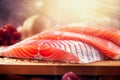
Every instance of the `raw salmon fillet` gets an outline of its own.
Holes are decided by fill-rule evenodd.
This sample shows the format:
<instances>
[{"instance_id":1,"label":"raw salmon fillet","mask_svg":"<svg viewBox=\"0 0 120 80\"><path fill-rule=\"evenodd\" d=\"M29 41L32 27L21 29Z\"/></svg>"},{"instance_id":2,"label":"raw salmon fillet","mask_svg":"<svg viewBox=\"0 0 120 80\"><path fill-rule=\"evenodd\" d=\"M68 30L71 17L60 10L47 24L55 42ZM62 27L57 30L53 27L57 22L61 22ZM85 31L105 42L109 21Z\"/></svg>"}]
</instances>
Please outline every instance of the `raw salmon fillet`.
<instances>
[{"instance_id":1,"label":"raw salmon fillet","mask_svg":"<svg viewBox=\"0 0 120 80\"><path fill-rule=\"evenodd\" d=\"M59 28L58 30L63 31L65 31L77 33L90 35L98 37L109 40L116 44L120 46L120 31L115 29L104 29L96 28L82 27L61 27L63 28Z\"/></svg>"},{"instance_id":2,"label":"raw salmon fillet","mask_svg":"<svg viewBox=\"0 0 120 80\"><path fill-rule=\"evenodd\" d=\"M8 48L1 51L2 56L16 57L19 58L28 58L46 60L52 60L68 62L73 63L86 63L91 62L98 61L106 59L106 56L103 54L102 54L94 48L85 43L81 42L82 41L66 40L31 40L29 41L23 45L14 45L10 47L8 47Z\"/></svg>"},{"instance_id":3,"label":"raw salmon fillet","mask_svg":"<svg viewBox=\"0 0 120 80\"><path fill-rule=\"evenodd\" d=\"M1 50L0 51L0 56L14 57L19 58L30 58L34 59L59 61L74 63L86 63L98 61L104 60L109 59L107 58L119 60L120 58L120 46L117 44L112 41L114 40L109 39L110 37L109 38L98 36L92 35L90 35L94 33L88 34L84 33L84 30L83 33L76 32L75 33L74 28L73 29L72 27L73 31L65 30L64 31L59 29L52 31L41 33L38 34L24 40L20 42L8 47ZM100 32L99 30L98 32ZM76 31L76 28L75 29ZM97 34L97 31L96 32ZM119 37L118 38L119 40Z\"/></svg>"},{"instance_id":4,"label":"raw salmon fillet","mask_svg":"<svg viewBox=\"0 0 120 80\"><path fill-rule=\"evenodd\" d=\"M79 33L76 33L64 31L54 31L50 32L44 34L43 32L42 36L40 35L35 36L30 39L37 39L35 40L40 39L50 39L54 40L52 39L57 40L59 39L64 40L72 40L81 41L88 44L93 47L97 49L99 51L112 59L114 59L119 60L120 58L120 46L116 44L111 41L109 41L109 40L94 36L88 35L81 33L83 34ZM38 36L40 37L37 37Z\"/></svg>"}]
</instances>

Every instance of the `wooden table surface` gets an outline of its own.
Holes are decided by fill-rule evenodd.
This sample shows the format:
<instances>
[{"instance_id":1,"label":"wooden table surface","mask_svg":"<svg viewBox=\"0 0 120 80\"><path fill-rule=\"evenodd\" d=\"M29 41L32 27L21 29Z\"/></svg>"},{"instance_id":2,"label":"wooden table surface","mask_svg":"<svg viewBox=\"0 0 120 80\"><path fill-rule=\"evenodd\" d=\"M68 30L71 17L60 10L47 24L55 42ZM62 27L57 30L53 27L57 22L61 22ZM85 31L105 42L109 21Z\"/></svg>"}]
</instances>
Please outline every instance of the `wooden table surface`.
<instances>
[{"instance_id":1,"label":"wooden table surface","mask_svg":"<svg viewBox=\"0 0 120 80\"><path fill-rule=\"evenodd\" d=\"M30 74L35 75L63 75L64 73L72 71L73 72L77 74L77 75L88 76L86 75L97 76L119 76L120 74L120 61L110 61L112 60L95 62L90 63L80 64L73 64L67 63L51 62L53 61L49 62L34 62L36 61L31 62L31 61L29 62L25 60L23 61L18 61L14 60L10 62L11 61L3 60L5 61L0 60L0 74L12 74L27 75L32 75Z\"/></svg>"}]
</instances>

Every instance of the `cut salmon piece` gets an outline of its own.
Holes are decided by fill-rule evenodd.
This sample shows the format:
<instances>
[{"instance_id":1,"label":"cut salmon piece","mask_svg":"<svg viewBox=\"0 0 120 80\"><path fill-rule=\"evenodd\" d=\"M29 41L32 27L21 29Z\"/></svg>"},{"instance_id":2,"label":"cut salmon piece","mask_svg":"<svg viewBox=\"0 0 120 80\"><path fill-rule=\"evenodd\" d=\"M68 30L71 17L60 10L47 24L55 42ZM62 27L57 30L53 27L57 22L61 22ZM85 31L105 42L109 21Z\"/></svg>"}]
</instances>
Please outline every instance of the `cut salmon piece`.
<instances>
[{"instance_id":1,"label":"cut salmon piece","mask_svg":"<svg viewBox=\"0 0 120 80\"><path fill-rule=\"evenodd\" d=\"M102 29L96 28L82 27L60 27L62 28L58 28L58 30L63 31L73 32L77 33L90 35L98 37L109 40L114 43L120 46L120 31L117 29Z\"/></svg>"},{"instance_id":2,"label":"cut salmon piece","mask_svg":"<svg viewBox=\"0 0 120 80\"><path fill-rule=\"evenodd\" d=\"M28 38L20 42L8 47L9 48L5 48L1 50L0 51L0 56L4 56L20 58L29 58L45 60L54 60L67 62L74 63L85 63L97 61L104 60L106 59L106 56L112 59L120 60L120 46L114 43L113 42L113 41L103 38L99 37L100 36L95 36L87 34L75 32L67 31L63 31L57 30L59 31L52 31L38 34Z\"/></svg>"},{"instance_id":3,"label":"cut salmon piece","mask_svg":"<svg viewBox=\"0 0 120 80\"><path fill-rule=\"evenodd\" d=\"M25 45L18 46L22 43L19 43L19 45L14 45L7 48L1 51L0 50L1 56L3 56L19 58L37 59L44 60L62 61L66 62L75 63L87 63L97 61L104 60L108 58L103 54L102 54L94 48L85 43L81 42L82 41L66 40L31 40L25 43L23 44Z\"/></svg>"},{"instance_id":4,"label":"cut salmon piece","mask_svg":"<svg viewBox=\"0 0 120 80\"><path fill-rule=\"evenodd\" d=\"M30 45L26 46L28 45L23 46L19 46L13 45L12 46L5 48L2 50L0 50L0 56L12 57L19 58L34 58L34 56L37 52L37 50L38 46L31 45L30 47Z\"/></svg>"},{"instance_id":5,"label":"cut salmon piece","mask_svg":"<svg viewBox=\"0 0 120 80\"><path fill-rule=\"evenodd\" d=\"M110 41L108 41L108 40L93 36L89 35L82 34L78 33L67 32L61 31L54 31L46 33L45 33L42 35L38 35L38 37L34 37L34 39L38 40L36 39L44 39L59 40L72 40L81 41L90 45L94 47L99 50L99 51L103 53L112 59L116 59L119 60L120 58L120 47L119 46L115 44Z\"/></svg>"},{"instance_id":6,"label":"cut salmon piece","mask_svg":"<svg viewBox=\"0 0 120 80\"><path fill-rule=\"evenodd\" d=\"M89 35L102 38L110 41L118 45L119 47L120 45L120 30L114 29L102 29L96 28L82 27L60 27L62 28L54 29L53 32L56 31L72 32L77 33ZM26 39L26 40L33 39L38 39L43 36L39 36L39 34L38 34L34 36L29 38L30 39ZM48 32L45 32L45 34L44 33L43 31L43 35L47 35L46 33Z\"/></svg>"}]
</instances>

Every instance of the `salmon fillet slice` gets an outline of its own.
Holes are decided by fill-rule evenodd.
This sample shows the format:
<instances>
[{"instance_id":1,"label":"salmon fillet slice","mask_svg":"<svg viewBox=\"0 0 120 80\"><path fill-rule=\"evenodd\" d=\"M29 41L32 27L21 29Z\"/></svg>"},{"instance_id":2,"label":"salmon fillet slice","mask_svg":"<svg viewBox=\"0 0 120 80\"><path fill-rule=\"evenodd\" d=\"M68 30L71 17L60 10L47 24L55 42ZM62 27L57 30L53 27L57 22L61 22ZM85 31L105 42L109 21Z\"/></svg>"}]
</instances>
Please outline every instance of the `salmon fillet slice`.
<instances>
[{"instance_id":1,"label":"salmon fillet slice","mask_svg":"<svg viewBox=\"0 0 120 80\"><path fill-rule=\"evenodd\" d=\"M112 40L107 39L105 35L105 37L97 36L93 35L94 31L89 34L70 31L69 30L63 31L65 30L56 30L58 31L53 31L41 33L38 34L28 38L20 42L6 48L0 50L0 56L4 56L20 58L28 58L44 60L54 60L67 62L74 63L85 63L97 61L104 60L109 58L113 59L118 60L120 59L120 46L112 41ZM102 32L101 36L103 34Z\"/></svg>"},{"instance_id":2,"label":"salmon fillet slice","mask_svg":"<svg viewBox=\"0 0 120 80\"><path fill-rule=\"evenodd\" d=\"M98 37L109 40L114 43L120 46L120 31L116 29L102 29L96 28L82 27L62 27L56 30L62 31L65 31L77 33L90 35Z\"/></svg>"},{"instance_id":3,"label":"salmon fillet slice","mask_svg":"<svg viewBox=\"0 0 120 80\"><path fill-rule=\"evenodd\" d=\"M74 63L86 63L108 59L108 57L107 57L103 54L102 54L97 50L89 45L80 41L68 40L32 40L27 42L23 45L15 45L8 47L8 48L1 51L0 52L2 56L12 57L21 58L37 59L44 60L51 60L67 62Z\"/></svg>"},{"instance_id":4,"label":"salmon fillet slice","mask_svg":"<svg viewBox=\"0 0 120 80\"><path fill-rule=\"evenodd\" d=\"M36 40L39 39L44 39L59 40L72 40L81 41L92 46L102 53L111 58L112 59L114 59L119 60L120 58L120 46L119 46L108 40L102 38L89 35L77 33L70 32L60 31L54 31L50 32L44 33L41 35L37 35L38 37L35 36L34 38L31 38Z\"/></svg>"}]
</instances>

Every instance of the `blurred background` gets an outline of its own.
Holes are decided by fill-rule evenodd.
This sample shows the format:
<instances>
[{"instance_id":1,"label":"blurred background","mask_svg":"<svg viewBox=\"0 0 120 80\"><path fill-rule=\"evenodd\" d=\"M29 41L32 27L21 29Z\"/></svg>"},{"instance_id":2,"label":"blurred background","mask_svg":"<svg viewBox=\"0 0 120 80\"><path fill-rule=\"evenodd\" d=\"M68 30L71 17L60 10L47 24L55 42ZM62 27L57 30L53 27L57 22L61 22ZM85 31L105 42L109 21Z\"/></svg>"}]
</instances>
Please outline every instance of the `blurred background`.
<instances>
[{"instance_id":1,"label":"blurred background","mask_svg":"<svg viewBox=\"0 0 120 80\"><path fill-rule=\"evenodd\" d=\"M120 13L119 15L120 9L120 1L118 0L0 0L0 26L4 24L9 23L9 22L14 24L17 26L18 26L22 25L25 20L31 16L36 15L36 14L42 16L46 17L49 20L55 25L59 25L74 24L79 24L84 26L85 25L91 25L95 26L98 25L103 26L107 26L120 29Z\"/></svg>"}]
</instances>

